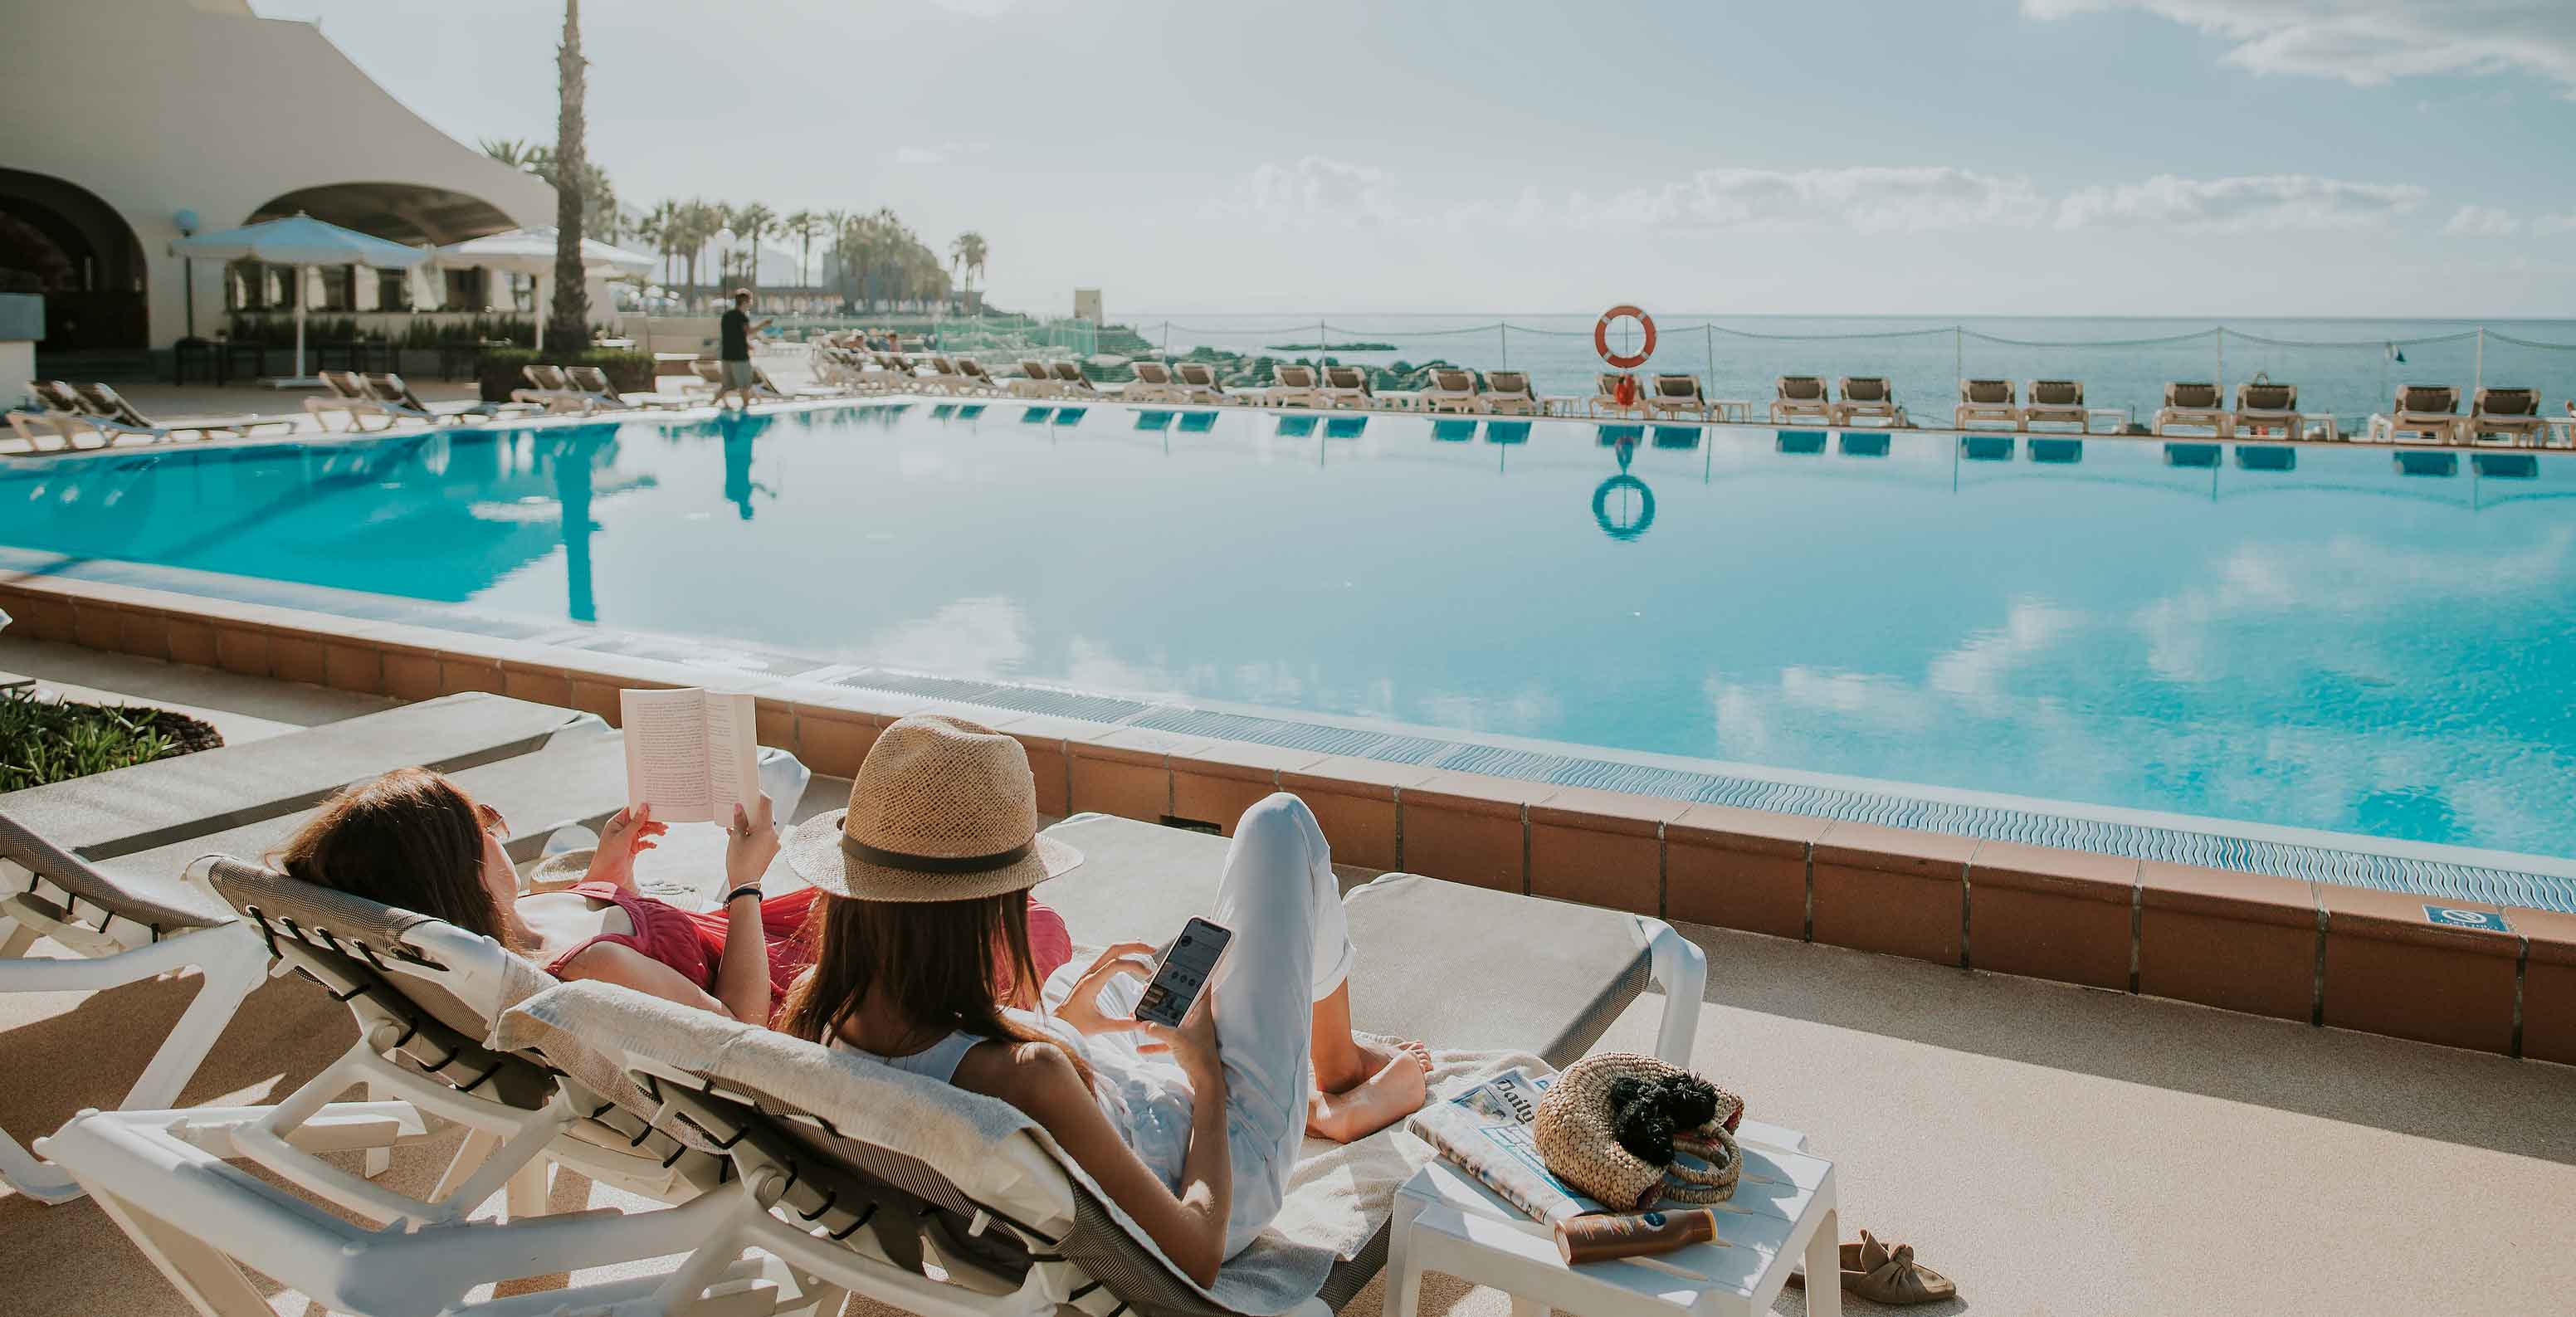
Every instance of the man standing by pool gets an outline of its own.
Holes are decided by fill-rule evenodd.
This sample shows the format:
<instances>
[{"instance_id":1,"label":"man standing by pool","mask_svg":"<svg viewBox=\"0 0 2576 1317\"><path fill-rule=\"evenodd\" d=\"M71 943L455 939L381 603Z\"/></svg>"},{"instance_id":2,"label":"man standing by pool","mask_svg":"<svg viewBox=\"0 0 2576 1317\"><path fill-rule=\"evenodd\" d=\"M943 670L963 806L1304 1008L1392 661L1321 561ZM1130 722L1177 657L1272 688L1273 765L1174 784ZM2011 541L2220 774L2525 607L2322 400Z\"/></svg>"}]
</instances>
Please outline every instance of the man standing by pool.
<instances>
[{"instance_id":1,"label":"man standing by pool","mask_svg":"<svg viewBox=\"0 0 2576 1317\"><path fill-rule=\"evenodd\" d=\"M722 384L715 397L716 405L723 407L726 394L739 391L744 408L750 405L755 380L749 344L749 335L773 323L767 319L753 325L748 314L752 294L746 289L736 289L733 295L733 308L720 317L720 369Z\"/></svg>"}]
</instances>

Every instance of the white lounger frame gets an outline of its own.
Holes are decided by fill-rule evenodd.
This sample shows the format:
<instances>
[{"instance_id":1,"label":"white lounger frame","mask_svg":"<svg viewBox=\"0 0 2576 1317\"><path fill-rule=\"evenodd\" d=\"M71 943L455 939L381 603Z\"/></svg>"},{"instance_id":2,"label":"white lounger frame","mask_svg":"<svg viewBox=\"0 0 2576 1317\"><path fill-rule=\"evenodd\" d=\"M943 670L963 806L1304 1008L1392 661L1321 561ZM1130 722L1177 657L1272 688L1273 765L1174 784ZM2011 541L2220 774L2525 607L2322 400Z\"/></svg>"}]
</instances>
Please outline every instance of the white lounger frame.
<instances>
[{"instance_id":1,"label":"white lounger frame","mask_svg":"<svg viewBox=\"0 0 2576 1317\"><path fill-rule=\"evenodd\" d=\"M196 969L203 979L189 1005L119 1105L119 1110L155 1110L173 1106L246 997L267 977L269 954L257 933L237 922L192 929L164 937L149 927L101 910L96 924L83 921L80 902L15 863L0 860L0 994L101 991ZM67 1171L42 1161L5 1130L0 1130L0 1175L14 1190L41 1202L60 1203L79 1197L82 1191ZM29 957L38 938L48 938L79 958Z\"/></svg>"},{"instance_id":2,"label":"white lounger frame","mask_svg":"<svg viewBox=\"0 0 2576 1317\"><path fill-rule=\"evenodd\" d=\"M893 1263L864 1231L833 1242L774 1214L786 1174L774 1164L737 1155L738 1180L661 1210L544 1215L547 1161L664 1202L689 1188L658 1162L562 1135L583 1117L562 1086L539 1110L516 1109L387 1061L399 1024L383 1020L336 1062L274 1107L84 1114L36 1146L64 1166L199 1312L215 1317L272 1317L266 1299L241 1271L244 1264L328 1307L378 1317L528 1317L572 1313L619 1317L756 1317L837 1312L846 1293L859 1293L923 1317L1052 1317L1098 1285L1070 1262L1040 1262L1015 1282L943 1257L951 1282L934 1281ZM1655 1051L1673 1064L1688 1066L1706 978L1705 954L1663 920L1637 915L1633 928L1665 998ZM431 979L477 1010L495 1010L509 952L451 926L431 922L403 935L428 964L400 963L399 972ZM394 1146L428 1137L428 1115L472 1131L426 1200L396 1193L331 1166L319 1153ZM687 1253L670 1272L468 1303L465 1295L484 1282L627 1263ZM357 1225L230 1163L247 1160L311 1195L381 1224ZM630 1053L628 1068L693 1086L697 1081ZM501 1191L508 1220L471 1220L464 1214ZM341 1104L330 1099L358 1084L395 1099ZM1308 1300L1294 1317L1331 1317L1320 1299ZM674 1099L652 1121L664 1129Z\"/></svg>"}]
</instances>

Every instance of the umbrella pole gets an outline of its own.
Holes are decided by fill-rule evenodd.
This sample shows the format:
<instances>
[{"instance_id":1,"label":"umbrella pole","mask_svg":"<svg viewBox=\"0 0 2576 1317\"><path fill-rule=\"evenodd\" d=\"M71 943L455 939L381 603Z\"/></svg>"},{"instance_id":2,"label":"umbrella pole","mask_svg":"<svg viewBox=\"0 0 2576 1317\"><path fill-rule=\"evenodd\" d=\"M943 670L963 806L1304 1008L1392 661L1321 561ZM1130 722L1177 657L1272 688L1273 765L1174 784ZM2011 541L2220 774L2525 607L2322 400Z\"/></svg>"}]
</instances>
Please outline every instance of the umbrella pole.
<instances>
[{"instance_id":1,"label":"umbrella pole","mask_svg":"<svg viewBox=\"0 0 2576 1317\"><path fill-rule=\"evenodd\" d=\"M298 265L296 269L294 293L294 313L296 337L295 376L299 384L307 378L305 349L306 287L306 266Z\"/></svg>"},{"instance_id":2,"label":"umbrella pole","mask_svg":"<svg viewBox=\"0 0 2576 1317\"><path fill-rule=\"evenodd\" d=\"M541 352L544 344L544 335L547 317L548 287L548 277L540 273L535 280L535 314L534 347Z\"/></svg>"}]
</instances>

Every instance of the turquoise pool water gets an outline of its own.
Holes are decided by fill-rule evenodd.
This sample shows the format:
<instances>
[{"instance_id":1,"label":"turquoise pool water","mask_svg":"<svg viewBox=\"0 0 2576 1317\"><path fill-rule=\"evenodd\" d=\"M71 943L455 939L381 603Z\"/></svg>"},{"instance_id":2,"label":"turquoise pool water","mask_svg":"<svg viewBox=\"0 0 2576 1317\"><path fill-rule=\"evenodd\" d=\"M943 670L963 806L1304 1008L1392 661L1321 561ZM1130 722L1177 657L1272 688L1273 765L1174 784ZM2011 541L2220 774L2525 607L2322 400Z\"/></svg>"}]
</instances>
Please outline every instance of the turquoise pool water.
<instances>
[{"instance_id":1,"label":"turquoise pool water","mask_svg":"<svg viewBox=\"0 0 2576 1317\"><path fill-rule=\"evenodd\" d=\"M459 603L540 619L729 638L816 658L1332 713L1807 770L2567 857L2576 855L2576 500L2576 458L2508 452L2399 454L2383 449L1512 422L911 404L314 445L163 452L0 466L0 541L71 572L125 560Z\"/></svg>"}]
</instances>

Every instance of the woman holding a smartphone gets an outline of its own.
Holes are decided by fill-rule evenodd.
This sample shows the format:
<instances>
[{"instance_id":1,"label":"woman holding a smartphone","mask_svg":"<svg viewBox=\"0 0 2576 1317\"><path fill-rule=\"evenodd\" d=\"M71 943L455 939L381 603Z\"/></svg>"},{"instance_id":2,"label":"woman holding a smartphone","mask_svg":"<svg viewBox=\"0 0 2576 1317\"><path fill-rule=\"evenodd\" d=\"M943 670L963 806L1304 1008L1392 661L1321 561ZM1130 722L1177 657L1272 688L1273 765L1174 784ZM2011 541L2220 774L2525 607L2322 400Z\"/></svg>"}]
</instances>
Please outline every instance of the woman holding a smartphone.
<instances>
[{"instance_id":1,"label":"woman holding a smartphone","mask_svg":"<svg viewBox=\"0 0 2576 1317\"><path fill-rule=\"evenodd\" d=\"M1113 946L1081 974L1058 973L1038 1014L997 1006L989 983L1031 980L1025 891L1081 862L1072 846L1037 835L1034 781L1018 741L964 720L922 715L897 721L878 738L854 780L849 809L806 822L788 846L792 865L818 889L815 968L790 991L778 1028L1009 1103L1031 1117L1192 1278L1204 1285L1278 1213L1304 1133L1353 1140L1397 1121L1422 1105L1429 1058L1419 1043L1386 1049L1351 1035L1347 979L1354 957L1323 833L1302 801L1276 794L1245 813L1218 881L1212 921L1195 921L1150 989L1139 978L1155 949L1139 942ZM1156 998L1143 1014L1179 1019L1175 1026L1135 1018L1148 991Z\"/></svg>"}]
</instances>

